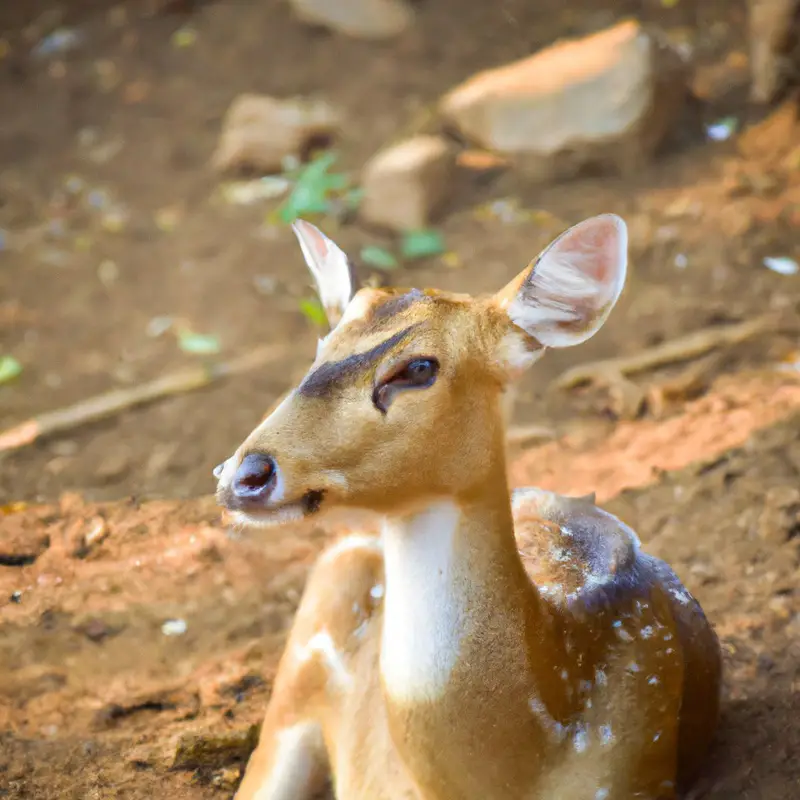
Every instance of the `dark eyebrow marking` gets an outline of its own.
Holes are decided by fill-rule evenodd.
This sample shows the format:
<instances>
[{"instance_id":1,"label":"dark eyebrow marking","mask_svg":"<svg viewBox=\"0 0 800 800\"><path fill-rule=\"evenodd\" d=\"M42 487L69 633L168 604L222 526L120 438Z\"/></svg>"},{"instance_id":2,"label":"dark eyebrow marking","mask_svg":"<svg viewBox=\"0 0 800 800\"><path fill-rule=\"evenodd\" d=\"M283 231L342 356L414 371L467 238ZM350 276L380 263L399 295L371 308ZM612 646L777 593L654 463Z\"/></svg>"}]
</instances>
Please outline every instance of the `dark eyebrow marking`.
<instances>
[{"instance_id":1,"label":"dark eyebrow marking","mask_svg":"<svg viewBox=\"0 0 800 800\"><path fill-rule=\"evenodd\" d=\"M401 330L366 352L354 354L339 361L325 363L309 374L302 381L297 390L300 395L307 397L322 397L341 387L350 378L364 370L406 338L421 323L416 323L406 328Z\"/></svg>"},{"instance_id":2,"label":"dark eyebrow marking","mask_svg":"<svg viewBox=\"0 0 800 800\"><path fill-rule=\"evenodd\" d=\"M401 313L409 308L415 303L426 299L426 295L420 289L412 289L405 293L393 296L380 305L374 308L372 314L372 318L376 320L386 319L397 314Z\"/></svg>"}]
</instances>

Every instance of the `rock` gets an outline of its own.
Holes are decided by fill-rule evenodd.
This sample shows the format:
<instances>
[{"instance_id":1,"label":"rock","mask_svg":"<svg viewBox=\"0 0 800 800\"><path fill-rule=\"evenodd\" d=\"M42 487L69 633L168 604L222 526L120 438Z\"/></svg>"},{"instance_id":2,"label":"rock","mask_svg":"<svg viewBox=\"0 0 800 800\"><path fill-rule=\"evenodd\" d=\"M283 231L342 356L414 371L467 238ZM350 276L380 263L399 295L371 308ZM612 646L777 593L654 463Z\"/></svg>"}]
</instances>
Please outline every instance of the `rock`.
<instances>
[{"instance_id":1,"label":"rock","mask_svg":"<svg viewBox=\"0 0 800 800\"><path fill-rule=\"evenodd\" d=\"M406 231L425 228L441 207L451 185L455 168L455 153L444 140L433 136L418 136L379 152L365 166L362 175L363 197L359 213L365 222L396 231Z\"/></svg>"},{"instance_id":2,"label":"rock","mask_svg":"<svg viewBox=\"0 0 800 800\"><path fill-rule=\"evenodd\" d=\"M0 567L24 567L35 563L38 558L49 548L51 543L50 536L33 530L21 528L4 531L0 548ZM4 513L0 508L0 518Z\"/></svg>"},{"instance_id":3,"label":"rock","mask_svg":"<svg viewBox=\"0 0 800 800\"><path fill-rule=\"evenodd\" d=\"M99 617L90 617L75 626L75 630L85 636L91 641L98 643L102 642L106 639L118 635L124 629L124 625L113 626L103 619Z\"/></svg>"},{"instance_id":4,"label":"rock","mask_svg":"<svg viewBox=\"0 0 800 800\"><path fill-rule=\"evenodd\" d=\"M634 21L627 21L586 38L557 43L525 59L477 74L441 98L439 110L446 122L457 127L466 138L492 150L524 157L523 164L542 179L573 171L589 164L613 164L620 169L628 169L651 157L675 123L687 93L688 69L680 53L663 39Z\"/></svg>"},{"instance_id":5,"label":"rock","mask_svg":"<svg viewBox=\"0 0 800 800\"><path fill-rule=\"evenodd\" d=\"M112 450L112 451L102 459L95 473L95 477L99 483L104 485L118 481L124 477L128 472L130 468L130 460L128 452L124 449Z\"/></svg>"},{"instance_id":6,"label":"rock","mask_svg":"<svg viewBox=\"0 0 800 800\"><path fill-rule=\"evenodd\" d=\"M75 543L72 554L74 558L85 559L103 543L110 533L108 525L105 519L101 516L97 515L81 525L77 537L74 539Z\"/></svg>"},{"instance_id":7,"label":"rock","mask_svg":"<svg viewBox=\"0 0 800 800\"><path fill-rule=\"evenodd\" d=\"M297 18L306 23L325 27L354 38L377 40L395 37L407 29L413 20L413 10L404 0L334 0L291 0L291 4Z\"/></svg>"},{"instance_id":8,"label":"rock","mask_svg":"<svg viewBox=\"0 0 800 800\"><path fill-rule=\"evenodd\" d=\"M335 134L339 124L338 114L325 102L302 98L280 99L256 94L242 94L232 103L224 118L220 140L212 159L213 167L221 172L243 171L248 170L263 173L279 172L286 157L304 157L315 143L327 141Z\"/></svg>"},{"instance_id":9,"label":"rock","mask_svg":"<svg viewBox=\"0 0 800 800\"><path fill-rule=\"evenodd\" d=\"M749 0L748 4L751 71L751 100L761 103L769 103L778 96L793 71L796 75L800 67L800 0Z\"/></svg>"},{"instance_id":10,"label":"rock","mask_svg":"<svg viewBox=\"0 0 800 800\"><path fill-rule=\"evenodd\" d=\"M193 769L201 767L209 767L218 768L227 766L234 762L245 763L258 743L260 725L252 725L248 728L221 732L217 734L183 734L178 742L172 768L177 769Z\"/></svg>"}]
</instances>

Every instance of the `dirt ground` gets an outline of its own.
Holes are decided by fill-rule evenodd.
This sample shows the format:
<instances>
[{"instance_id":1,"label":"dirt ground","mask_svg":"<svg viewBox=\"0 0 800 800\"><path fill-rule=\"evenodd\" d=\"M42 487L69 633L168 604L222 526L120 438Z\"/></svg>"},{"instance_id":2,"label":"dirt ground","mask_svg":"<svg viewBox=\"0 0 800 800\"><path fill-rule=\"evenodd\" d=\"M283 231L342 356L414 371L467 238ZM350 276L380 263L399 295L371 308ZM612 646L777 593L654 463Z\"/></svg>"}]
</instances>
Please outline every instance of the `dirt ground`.
<instances>
[{"instance_id":1,"label":"dirt ground","mask_svg":"<svg viewBox=\"0 0 800 800\"><path fill-rule=\"evenodd\" d=\"M582 177L553 186L532 187L514 169L493 177L464 174L439 227L461 264L456 268L435 260L390 274L392 283L479 292L500 287L564 227L594 213L615 210L631 225L631 268L628 288L606 328L583 348L548 356L524 383L515 422L550 426L557 440L513 450L512 480L574 493L592 492L637 529L648 549L669 560L702 603L722 638L726 656L726 703L717 751L699 797L777 800L800 797L800 650L800 492L800 387L796 330L774 330L692 365L647 372L635 380L648 400L640 419L618 419L626 386L559 391L552 380L569 366L613 355L630 355L690 331L776 312L797 316L800 276L777 274L762 265L766 256L800 260L800 130L788 105L769 115L748 106L744 3L713 0L628 2L420 1L415 29L394 43L351 42L298 24L278 0L174 4L188 11L151 13L154 2L73 2L59 19L82 33L82 44L62 58L35 60L29 48L57 23L51 1L0 6L0 355L13 354L24 366L19 379L0 386L0 429L112 388L129 387L193 362L169 333L152 337L154 322L167 315L220 338L224 359L264 343L286 344L275 366L135 410L0 458L0 795L16 798L230 797L269 692L270 680L309 565L332 531L286 530L277 537L230 537L211 499L211 467L227 456L311 360L317 334L297 308L309 283L293 236L263 224L269 205L235 206L221 200L208 162L228 103L241 92L323 95L344 112L340 162L353 171L440 94L477 70L518 58L562 36L589 33L628 13L659 24L693 52L695 100L659 158L635 175ZM511 197L538 214L517 223L477 212L481 203ZM704 126L732 115L746 131L724 142L709 141ZM340 244L356 255L364 243L387 241L354 224L341 229ZM185 633L166 636L161 627L169 620L185 620ZM125 210L122 223L102 222L111 205ZM75 186L98 202L77 202Z\"/></svg>"}]
</instances>

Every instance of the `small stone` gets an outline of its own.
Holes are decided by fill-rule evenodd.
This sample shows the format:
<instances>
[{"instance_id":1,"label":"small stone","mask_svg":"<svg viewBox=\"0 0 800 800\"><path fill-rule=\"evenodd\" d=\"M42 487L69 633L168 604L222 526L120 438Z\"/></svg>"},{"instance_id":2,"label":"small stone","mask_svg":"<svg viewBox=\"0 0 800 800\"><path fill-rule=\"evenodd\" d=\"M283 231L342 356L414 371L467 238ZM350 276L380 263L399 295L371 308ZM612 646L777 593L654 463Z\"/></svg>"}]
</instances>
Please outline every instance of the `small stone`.
<instances>
[{"instance_id":1,"label":"small stone","mask_svg":"<svg viewBox=\"0 0 800 800\"><path fill-rule=\"evenodd\" d=\"M411 8L405 0L328 0L291 0L291 5L297 18L307 24L326 27L350 37L371 40L378 40L396 37L407 29L413 21L414 15Z\"/></svg>"},{"instance_id":2,"label":"small stone","mask_svg":"<svg viewBox=\"0 0 800 800\"><path fill-rule=\"evenodd\" d=\"M109 532L106 521L101 517L96 517L91 522L84 536L84 541L87 547L91 547L102 542L108 536Z\"/></svg>"},{"instance_id":3,"label":"small stone","mask_svg":"<svg viewBox=\"0 0 800 800\"><path fill-rule=\"evenodd\" d=\"M21 529L19 530L5 531L0 539L0 567L23 567L33 564L50 546L50 535L40 534L29 530ZM0 516L4 516L2 510L0 510Z\"/></svg>"},{"instance_id":4,"label":"small stone","mask_svg":"<svg viewBox=\"0 0 800 800\"><path fill-rule=\"evenodd\" d=\"M212 165L220 172L230 172L252 170L263 174L280 172L286 156L304 156L310 145L331 138L340 124L338 115L327 103L303 98L280 99L262 95L242 94L232 103L224 119L219 144L212 158Z\"/></svg>"},{"instance_id":5,"label":"small stone","mask_svg":"<svg viewBox=\"0 0 800 800\"><path fill-rule=\"evenodd\" d=\"M128 453L123 450L112 451L100 462L95 473L95 478L99 483L104 484L114 483L122 478L128 471L130 464Z\"/></svg>"},{"instance_id":6,"label":"small stone","mask_svg":"<svg viewBox=\"0 0 800 800\"><path fill-rule=\"evenodd\" d=\"M185 620L181 619L171 619L166 621L162 624L161 629L163 634L168 637L175 636L179 636L185 634L188 629L188 626Z\"/></svg>"},{"instance_id":7,"label":"small stone","mask_svg":"<svg viewBox=\"0 0 800 800\"><path fill-rule=\"evenodd\" d=\"M240 769L232 767L227 767L215 773L211 779L211 783L214 787L222 789L233 789L238 785L240 778Z\"/></svg>"},{"instance_id":8,"label":"small stone","mask_svg":"<svg viewBox=\"0 0 800 800\"><path fill-rule=\"evenodd\" d=\"M455 165L455 154L444 140L433 136L418 136L381 151L365 165L362 176L363 198L358 212L365 222L397 231L407 231L425 228L441 208L451 186Z\"/></svg>"},{"instance_id":9,"label":"small stone","mask_svg":"<svg viewBox=\"0 0 800 800\"><path fill-rule=\"evenodd\" d=\"M111 627L103 620L97 617L92 617L84 622L82 625L78 626L77 630L82 633L91 641L99 643L109 637L119 633L119 629L115 629Z\"/></svg>"},{"instance_id":10,"label":"small stone","mask_svg":"<svg viewBox=\"0 0 800 800\"><path fill-rule=\"evenodd\" d=\"M80 534L73 550L73 557L81 559L85 559L107 538L110 532L106 520L100 516L96 516L80 528Z\"/></svg>"},{"instance_id":11,"label":"small stone","mask_svg":"<svg viewBox=\"0 0 800 800\"><path fill-rule=\"evenodd\" d=\"M526 157L525 166L540 179L571 173L589 164L614 165L621 170L633 168L652 156L676 122L686 96L688 75L686 61L663 37L633 21L626 21L586 38L557 43L529 57L498 68L481 72L445 95L440 103L440 112L447 122L456 126L467 139L494 151Z\"/></svg>"},{"instance_id":12,"label":"small stone","mask_svg":"<svg viewBox=\"0 0 800 800\"><path fill-rule=\"evenodd\" d=\"M204 767L221 768L235 762L244 763L258 743L259 725L253 725L248 728L223 732L217 735L207 734L183 734L178 742L173 763L173 769L194 769Z\"/></svg>"}]
</instances>

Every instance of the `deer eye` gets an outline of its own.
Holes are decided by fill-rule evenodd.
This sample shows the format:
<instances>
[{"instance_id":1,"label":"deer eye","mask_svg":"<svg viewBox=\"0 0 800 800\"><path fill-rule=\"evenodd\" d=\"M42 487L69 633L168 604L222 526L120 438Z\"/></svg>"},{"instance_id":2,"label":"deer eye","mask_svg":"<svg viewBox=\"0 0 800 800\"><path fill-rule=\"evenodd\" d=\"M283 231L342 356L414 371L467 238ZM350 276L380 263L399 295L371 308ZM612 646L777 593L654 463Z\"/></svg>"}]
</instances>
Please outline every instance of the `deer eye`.
<instances>
[{"instance_id":1,"label":"deer eye","mask_svg":"<svg viewBox=\"0 0 800 800\"><path fill-rule=\"evenodd\" d=\"M407 364L400 370L394 374L390 380L393 383L406 383L410 386L423 387L431 385L435 379L438 369L438 363L432 359L415 359Z\"/></svg>"},{"instance_id":2,"label":"deer eye","mask_svg":"<svg viewBox=\"0 0 800 800\"><path fill-rule=\"evenodd\" d=\"M385 414L396 393L406 389L422 389L430 387L435 381L439 370L439 364L437 360L432 358L417 358L406 363L378 385L373 392L373 403L379 411Z\"/></svg>"}]
</instances>

